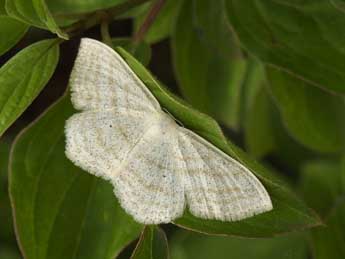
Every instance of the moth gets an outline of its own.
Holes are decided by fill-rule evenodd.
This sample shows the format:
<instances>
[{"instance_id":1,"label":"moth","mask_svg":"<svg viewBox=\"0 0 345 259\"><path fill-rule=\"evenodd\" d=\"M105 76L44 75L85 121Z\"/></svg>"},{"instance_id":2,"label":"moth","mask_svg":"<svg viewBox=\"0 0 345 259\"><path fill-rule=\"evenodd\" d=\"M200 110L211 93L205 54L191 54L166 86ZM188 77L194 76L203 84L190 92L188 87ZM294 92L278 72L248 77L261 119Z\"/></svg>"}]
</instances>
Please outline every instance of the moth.
<instances>
[{"instance_id":1,"label":"moth","mask_svg":"<svg viewBox=\"0 0 345 259\"><path fill-rule=\"evenodd\" d=\"M181 216L187 206L192 214L200 218L227 221L237 221L272 209L272 202L265 188L249 169L192 131L177 124L171 116L163 111L158 101L117 52L99 41L83 38L81 43L76 61L70 77L71 97L74 107L80 111L67 120L65 127L66 141L66 156L75 164L88 172L111 182L114 187L114 193L123 209L138 222L145 224L168 223Z\"/></svg>"}]
</instances>

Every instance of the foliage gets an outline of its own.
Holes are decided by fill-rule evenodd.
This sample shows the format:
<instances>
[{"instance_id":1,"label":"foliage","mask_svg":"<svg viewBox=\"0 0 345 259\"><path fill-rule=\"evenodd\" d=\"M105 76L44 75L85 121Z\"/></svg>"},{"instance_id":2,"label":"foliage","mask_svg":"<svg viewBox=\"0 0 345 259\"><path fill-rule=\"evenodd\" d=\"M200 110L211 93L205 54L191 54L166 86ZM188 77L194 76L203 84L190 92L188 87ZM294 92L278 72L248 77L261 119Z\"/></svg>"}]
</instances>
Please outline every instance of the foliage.
<instances>
[{"instance_id":1,"label":"foliage","mask_svg":"<svg viewBox=\"0 0 345 259\"><path fill-rule=\"evenodd\" d=\"M182 258L296 258L345 258L345 230L345 65L345 6L342 0L223 0L219 1L177 0L0 0L0 258L52 259L67 258ZM74 111L70 101L67 79L70 72L69 60L76 54L77 39L96 34L101 36L96 38L113 47L123 58L159 101L162 107L180 123L205 138L250 169L266 187L273 202L274 210L237 222L225 222L196 218L186 210L183 216L167 226L141 226L122 210L113 194L111 185L73 165L64 155L64 123ZM33 121L35 107L39 107L41 115ZM132 22L133 28L129 29L125 22ZM205 235L226 235L225 238ZM60 99L56 93L65 93ZM283 237L276 237L283 233L288 233Z\"/></svg>"}]
</instances>

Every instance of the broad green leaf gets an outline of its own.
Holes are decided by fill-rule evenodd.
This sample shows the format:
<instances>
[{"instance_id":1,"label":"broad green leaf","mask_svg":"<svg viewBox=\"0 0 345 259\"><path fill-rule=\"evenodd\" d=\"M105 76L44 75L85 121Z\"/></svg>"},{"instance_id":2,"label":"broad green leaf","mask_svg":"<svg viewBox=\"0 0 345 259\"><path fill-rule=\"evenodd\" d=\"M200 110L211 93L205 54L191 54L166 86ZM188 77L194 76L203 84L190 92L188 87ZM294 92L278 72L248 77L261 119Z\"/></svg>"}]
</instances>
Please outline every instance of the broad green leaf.
<instances>
[{"instance_id":1,"label":"broad green leaf","mask_svg":"<svg viewBox=\"0 0 345 259\"><path fill-rule=\"evenodd\" d=\"M241 114L240 112L241 123L244 133L245 146L247 151L257 159L261 159L269 156L281 165L285 167L285 171L298 172L301 163L313 156L312 152L308 150L290 137L283 125L278 111L274 104L272 99L267 92L267 83L265 75L265 67L259 61L250 56L246 71L246 76L242 87L241 100Z\"/></svg>"},{"instance_id":2,"label":"broad green leaf","mask_svg":"<svg viewBox=\"0 0 345 259\"><path fill-rule=\"evenodd\" d=\"M28 128L20 134L13 146L11 159L10 190L18 238L25 259L59 259L64 258L113 259L127 244L138 236L142 227L136 223L119 207L110 184L83 171L72 164L65 156L64 123L75 112L72 107L69 96L65 96Z\"/></svg>"},{"instance_id":3,"label":"broad green leaf","mask_svg":"<svg viewBox=\"0 0 345 259\"><path fill-rule=\"evenodd\" d=\"M6 0L6 9L9 15L31 25L44 29L48 29L52 32L57 34L61 38L67 39L67 35L61 31L46 4L45 0Z\"/></svg>"},{"instance_id":4,"label":"broad green leaf","mask_svg":"<svg viewBox=\"0 0 345 259\"><path fill-rule=\"evenodd\" d=\"M228 17L238 36L242 44L249 52L258 57L265 62L278 66L318 86L345 94L345 62L345 52L343 47L345 42L345 35L342 30L345 26L345 16L343 12L329 0L307 0L303 1L289 0L280 1L274 0L225 0L227 7Z\"/></svg>"},{"instance_id":5,"label":"broad green leaf","mask_svg":"<svg viewBox=\"0 0 345 259\"><path fill-rule=\"evenodd\" d=\"M20 52L0 68L0 137L8 127L18 118L37 96L51 77L56 67L59 57L59 40L43 40L26 48Z\"/></svg>"},{"instance_id":6,"label":"broad green leaf","mask_svg":"<svg viewBox=\"0 0 345 259\"><path fill-rule=\"evenodd\" d=\"M212 0L202 1L193 0L189 1L185 1L181 7L172 38L172 45L175 69L178 81L183 95L193 106L201 111L211 115L222 122L226 125L236 129L238 126L239 105L241 87L245 74L246 61L242 56L236 42L235 38L228 25L224 10L223 0L216 4Z\"/></svg>"},{"instance_id":7,"label":"broad green leaf","mask_svg":"<svg viewBox=\"0 0 345 259\"><path fill-rule=\"evenodd\" d=\"M343 183L341 178L345 176L345 172L342 172L341 165L339 161L324 161L321 160L317 161L312 161L305 164L302 168L302 173L301 177L300 184L301 191L308 205L315 209L319 214L324 216L328 214L338 201L340 197L345 195L345 190L342 185Z\"/></svg>"},{"instance_id":8,"label":"broad green leaf","mask_svg":"<svg viewBox=\"0 0 345 259\"><path fill-rule=\"evenodd\" d=\"M246 148L254 157L261 158L275 151L277 147L275 120L278 119L272 108L272 104L265 90L261 86L260 89L255 96L254 96L248 109L247 113L245 117L245 144Z\"/></svg>"},{"instance_id":9,"label":"broad green leaf","mask_svg":"<svg viewBox=\"0 0 345 259\"><path fill-rule=\"evenodd\" d=\"M342 180L345 176L345 171L343 165L340 161L324 161L320 160L310 162L302 168L301 189L308 204L317 210L324 218L325 225L311 230L311 239L313 255L314 259L344 258L345 254L344 244L345 242L345 237L344 233L345 225L345 184Z\"/></svg>"},{"instance_id":10,"label":"broad green leaf","mask_svg":"<svg viewBox=\"0 0 345 259\"><path fill-rule=\"evenodd\" d=\"M345 225L345 201L343 195L342 198L338 201L336 205L332 210L325 222L326 227L320 227L316 229L312 230L312 253L314 259L340 259L345 258L345 231L344 233Z\"/></svg>"},{"instance_id":11,"label":"broad green leaf","mask_svg":"<svg viewBox=\"0 0 345 259\"><path fill-rule=\"evenodd\" d=\"M245 76L243 82L241 93L240 106L240 119L241 127L243 128L246 121L247 116L252 105L258 92L263 85L265 81L265 74L264 65L256 59L252 57L249 57L247 63Z\"/></svg>"},{"instance_id":12,"label":"broad green leaf","mask_svg":"<svg viewBox=\"0 0 345 259\"><path fill-rule=\"evenodd\" d=\"M32 0L6 0L6 10L9 15L28 24L33 25L40 28L45 28L45 24L41 21L36 12Z\"/></svg>"},{"instance_id":13,"label":"broad green leaf","mask_svg":"<svg viewBox=\"0 0 345 259\"><path fill-rule=\"evenodd\" d=\"M103 9L115 6L122 3L126 2L128 0L86 0L88 1L82 0L46 0L48 6L51 11L54 15L59 14L76 14L92 12L94 11Z\"/></svg>"},{"instance_id":14,"label":"broad green leaf","mask_svg":"<svg viewBox=\"0 0 345 259\"><path fill-rule=\"evenodd\" d=\"M7 175L8 161L10 148L10 144L8 140L6 138L2 138L1 140L0 138L0 195L2 195L7 192L6 187L5 189L3 183L7 181Z\"/></svg>"},{"instance_id":15,"label":"broad green leaf","mask_svg":"<svg viewBox=\"0 0 345 259\"><path fill-rule=\"evenodd\" d=\"M345 150L345 98L334 95L312 86L306 82L294 77L287 73L272 67L267 69L267 73L269 82L269 87L279 109L283 120L287 129L297 141L309 148L321 152L336 152Z\"/></svg>"},{"instance_id":16,"label":"broad green leaf","mask_svg":"<svg viewBox=\"0 0 345 259\"><path fill-rule=\"evenodd\" d=\"M147 226L143 231L136 247L132 254L131 259L169 259L168 245L167 238L163 230L155 226Z\"/></svg>"},{"instance_id":17,"label":"broad green leaf","mask_svg":"<svg viewBox=\"0 0 345 259\"><path fill-rule=\"evenodd\" d=\"M151 48L149 44L145 42L141 42L138 46L136 46L133 53L133 46L131 38L112 38L112 43L114 47L121 47L132 53L132 55L136 57L136 59L146 66L149 64L151 57Z\"/></svg>"},{"instance_id":18,"label":"broad green leaf","mask_svg":"<svg viewBox=\"0 0 345 259\"><path fill-rule=\"evenodd\" d=\"M1 37L0 46L0 55L4 54L4 53L12 47L23 37L26 32L28 28L29 27L25 24L15 19L5 15L0 14L0 39Z\"/></svg>"},{"instance_id":19,"label":"broad green leaf","mask_svg":"<svg viewBox=\"0 0 345 259\"><path fill-rule=\"evenodd\" d=\"M52 15L45 1L46 0L32 0L36 12L38 16L45 25L51 32L55 33L60 37L64 39L68 39L68 35L61 31L58 25ZM20 0L22 1L24 0Z\"/></svg>"},{"instance_id":20,"label":"broad green leaf","mask_svg":"<svg viewBox=\"0 0 345 259\"><path fill-rule=\"evenodd\" d=\"M160 85L150 74L145 68L123 49L117 48L118 53L125 59L128 64L160 102L161 106L171 114L187 128L192 130L212 143L226 153L238 160L251 170L261 181L267 189L273 202L274 210L237 222L223 222L215 220L204 220L193 216L186 211L185 215L174 223L180 226L197 231L210 233L256 237L271 236L277 234L314 226L320 224L319 218L299 199L271 172L257 163L237 147L225 138L217 123L207 115L202 114L188 106L178 98L174 96Z\"/></svg>"},{"instance_id":21,"label":"broad green leaf","mask_svg":"<svg viewBox=\"0 0 345 259\"><path fill-rule=\"evenodd\" d=\"M6 242L15 242L15 238L13 228L12 220L12 216L10 202L8 192L8 163L10 148L10 141L5 138L1 138L0 141L0 223L1 221L0 228L0 245L4 239ZM1 252L1 247L0 250Z\"/></svg>"},{"instance_id":22,"label":"broad green leaf","mask_svg":"<svg viewBox=\"0 0 345 259\"><path fill-rule=\"evenodd\" d=\"M312 152L305 148L289 136L281 122L281 119L278 111L274 104L272 99L267 92L265 85L267 81L261 81L261 86L257 87L256 93L247 93L253 96L247 98L248 107L244 116L244 132L246 149L256 158L263 158L269 155L281 164L284 165L286 170L298 171L301 164L313 156Z\"/></svg>"},{"instance_id":23,"label":"broad green leaf","mask_svg":"<svg viewBox=\"0 0 345 259\"><path fill-rule=\"evenodd\" d=\"M173 30L176 20L177 15L178 17L178 12L183 0L167 0L164 5L155 19L153 23L145 35L145 40L149 43L154 43L162 40L170 36ZM138 30L144 21L150 9L150 5L148 5L145 12L141 13L135 20L134 26L136 31Z\"/></svg>"},{"instance_id":24,"label":"broad green leaf","mask_svg":"<svg viewBox=\"0 0 345 259\"><path fill-rule=\"evenodd\" d=\"M5 5L5 0L0 0L0 52L0 56L3 54L12 47L23 37L26 32L28 28L28 26L22 23L15 19L8 16L6 12Z\"/></svg>"},{"instance_id":25,"label":"broad green leaf","mask_svg":"<svg viewBox=\"0 0 345 259\"><path fill-rule=\"evenodd\" d=\"M172 238L170 242L171 252L171 259L187 259L191 258L204 259L208 259L212 258L217 259L247 259L275 259L279 258L290 259L307 259L307 244L305 238L300 234L290 234L282 237L278 237L267 239L246 239L230 237L213 237L196 233L183 231L178 231Z\"/></svg>"}]
</instances>

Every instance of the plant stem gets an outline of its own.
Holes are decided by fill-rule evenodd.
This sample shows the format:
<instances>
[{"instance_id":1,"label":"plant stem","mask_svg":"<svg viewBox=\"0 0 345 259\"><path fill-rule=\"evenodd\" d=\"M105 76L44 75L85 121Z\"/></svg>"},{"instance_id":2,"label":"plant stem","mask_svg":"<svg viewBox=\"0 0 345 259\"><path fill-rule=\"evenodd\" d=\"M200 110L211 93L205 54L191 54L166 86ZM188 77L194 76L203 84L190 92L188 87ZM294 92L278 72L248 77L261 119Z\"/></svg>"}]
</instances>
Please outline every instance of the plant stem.
<instances>
[{"instance_id":1,"label":"plant stem","mask_svg":"<svg viewBox=\"0 0 345 259\"><path fill-rule=\"evenodd\" d=\"M165 0L158 0L154 3L153 3L151 8L148 14L137 32L137 33L134 34L132 41L133 41L133 45L137 45L142 41L145 36L145 35L153 23L163 6L164 6Z\"/></svg>"},{"instance_id":2,"label":"plant stem","mask_svg":"<svg viewBox=\"0 0 345 259\"><path fill-rule=\"evenodd\" d=\"M120 4L114 7L100 11L88 14L85 15L85 18L71 25L66 28L64 28L64 32L65 32L71 37L77 36L86 30L101 23L103 21L107 21L111 20L121 14L122 14L131 9L146 2L151 1L149 0L128 0L128 1L122 4Z\"/></svg>"},{"instance_id":3,"label":"plant stem","mask_svg":"<svg viewBox=\"0 0 345 259\"><path fill-rule=\"evenodd\" d=\"M109 32L109 24L107 20L103 20L101 23L101 31L102 41L109 46L112 47L112 43L111 36Z\"/></svg>"}]
</instances>

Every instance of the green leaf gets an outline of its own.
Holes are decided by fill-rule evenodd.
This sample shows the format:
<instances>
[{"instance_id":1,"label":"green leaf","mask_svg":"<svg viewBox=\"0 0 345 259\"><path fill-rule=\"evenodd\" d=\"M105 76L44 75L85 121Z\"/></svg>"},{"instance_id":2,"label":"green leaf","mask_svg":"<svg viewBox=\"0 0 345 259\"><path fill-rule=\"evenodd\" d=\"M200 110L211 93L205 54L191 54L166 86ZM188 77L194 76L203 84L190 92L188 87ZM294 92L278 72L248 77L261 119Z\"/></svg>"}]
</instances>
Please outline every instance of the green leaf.
<instances>
[{"instance_id":1,"label":"green leaf","mask_svg":"<svg viewBox=\"0 0 345 259\"><path fill-rule=\"evenodd\" d=\"M263 85L265 81L265 74L264 65L256 59L252 57L249 57L247 62L245 78L244 78L242 87L240 103L240 108L241 128L245 127L245 123L247 120L247 115L249 115L249 111L251 108L256 97L258 91Z\"/></svg>"},{"instance_id":2,"label":"green leaf","mask_svg":"<svg viewBox=\"0 0 345 259\"><path fill-rule=\"evenodd\" d=\"M26 23L37 27L45 29L49 29L51 32L56 33L60 37L64 39L68 39L67 35L61 31L48 8L44 0L6 0L6 9L9 15Z\"/></svg>"},{"instance_id":3,"label":"green leaf","mask_svg":"<svg viewBox=\"0 0 345 259\"><path fill-rule=\"evenodd\" d=\"M278 163L283 166L285 170L298 173L301 163L313 156L312 152L301 145L289 136L281 121L279 113L267 91L267 83L265 69L264 65L255 58L250 57L248 61L246 76L242 87L241 102L241 111L240 115L241 121L241 126L244 132L244 139L246 150L257 159L262 159L268 156Z\"/></svg>"},{"instance_id":4,"label":"green leaf","mask_svg":"<svg viewBox=\"0 0 345 259\"><path fill-rule=\"evenodd\" d=\"M0 141L0 223L1 221L0 228L0 245L4 239L8 243L10 242L15 243L15 237L13 229L12 216L10 202L8 192L8 162L10 150L10 141L5 138L1 138ZM1 247L0 250L1 252Z\"/></svg>"},{"instance_id":5,"label":"green leaf","mask_svg":"<svg viewBox=\"0 0 345 259\"><path fill-rule=\"evenodd\" d=\"M345 225L345 200L343 195L340 201L339 200L337 205L333 209L331 213L328 217L325 223L326 223L327 227L322 227L312 230L312 246L313 258L318 259L340 259L345 258L345 245L344 247L345 239L345 231L344 233Z\"/></svg>"},{"instance_id":6,"label":"green leaf","mask_svg":"<svg viewBox=\"0 0 345 259\"><path fill-rule=\"evenodd\" d=\"M37 15L32 0L6 0L6 10L9 15L19 20L28 24L33 25L40 28L45 28L44 24Z\"/></svg>"},{"instance_id":7,"label":"green leaf","mask_svg":"<svg viewBox=\"0 0 345 259\"><path fill-rule=\"evenodd\" d=\"M334 95L312 86L306 82L294 77L287 73L272 67L267 69L267 73L269 81L269 87L279 109L283 120L287 129L295 139L308 148L321 152L337 152L345 150L345 102L344 98Z\"/></svg>"},{"instance_id":8,"label":"green leaf","mask_svg":"<svg viewBox=\"0 0 345 259\"><path fill-rule=\"evenodd\" d=\"M0 56L10 49L12 47L23 37L26 32L28 28L28 26L20 22L19 21L8 16L5 9L5 0L0 0L0 39L1 37L0 46Z\"/></svg>"},{"instance_id":9,"label":"green leaf","mask_svg":"<svg viewBox=\"0 0 345 259\"><path fill-rule=\"evenodd\" d=\"M345 194L345 190L342 185L342 179L345 175L345 171L343 172L339 161L328 161L318 160L306 163L302 168L302 173L300 183L300 187L303 195L305 199L309 206L310 206L323 216L327 215L330 211L335 205L340 197Z\"/></svg>"},{"instance_id":10,"label":"green leaf","mask_svg":"<svg viewBox=\"0 0 345 259\"><path fill-rule=\"evenodd\" d=\"M54 15L59 14L76 14L93 12L94 11L111 7L115 6L122 3L126 2L128 0L87 0L89 1L81 0L46 0L48 6L51 11Z\"/></svg>"},{"instance_id":11,"label":"green leaf","mask_svg":"<svg viewBox=\"0 0 345 259\"><path fill-rule=\"evenodd\" d=\"M303 235L299 234L293 234L267 239L242 239L230 237L212 237L191 232L179 231L172 238L170 242L171 252L172 258L177 259L187 259L191 258L204 259L208 259L212 258L219 259L242 259L246 258L265 259L274 259L278 258L291 259L307 259L307 244Z\"/></svg>"},{"instance_id":12,"label":"green leaf","mask_svg":"<svg viewBox=\"0 0 345 259\"><path fill-rule=\"evenodd\" d=\"M55 259L66 258L113 259L127 244L138 236L142 227L136 223L120 208L113 193L111 184L82 171L71 163L65 156L64 123L75 112L72 107L69 96L65 96L34 123L20 134L13 146L11 158L10 190L18 238L25 259Z\"/></svg>"},{"instance_id":13,"label":"green leaf","mask_svg":"<svg viewBox=\"0 0 345 259\"><path fill-rule=\"evenodd\" d=\"M320 224L319 218L279 180L277 176L260 165L250 158L246 154L225 138L217 123L207 115L202 114L188 106L178 98L174 96L160 85L142 65L123 49L117 48L118 52L159 101L162 107L167 110L179 121L187 128L192 130L215 145L226 153L239 161L251 170L261 181L265 186L268 191L273 202L274 210L237 222L223 222L215 220L205 220L192 216L186 211L185 215L174 223L180 226L202 232L255 237L272 236L276 234L314 226Z\"/></svg>"},{"instance_id":14,"label":"green leaf","mask_svg":"<svg viewBox=\"0 0 345 259\"><path fill-rule=\"evenodd\" d=\"M10 144L8 140L4 138L3 138L1 139L0 140L0 188L0 194L3 195L1 194L7 193L7 191L4 187L3 183L7 181L7 175L8 161L10 148Z\"/></svg>"},{"instance_id":15,"label":"green leaf","mask_svg":"<svg viewBox=\"0 0 345 259\"><path fill-rule=\"evenodd\" d=\"M172 38L172 45L175 69L178 81L183 95L193 106L201 111L211 115L225 124L236 129L238 126L238 118L240 105L239 101L240 97L241 86L245 76L246 61L242 56L236 42L235 38L228 25L224 11L223 1L217 4L210 0L204 1L190 0L192 1L185 1L181 7Z\"/></svg>"},{"instance_id":16,"label":"green leaf","mask_svg":"<svg viewBox=\"0 0 345 259\"><path fill-rule=\"evenodd\" d=\"M37 96L52 76L57 64L59 57L59 40L43 40L24 49L11 59L3 66L0 69L0 137L8 127L18 118Z\"/></svg>"},{"instance_id":17,"label":"green leaf","mask_svg":"<svg viewBox=\"0 0 345 259\"><path fill-rule=\"evenodd\" d=\"M265 90L261 86L259 91L257 92L256 96L253 97L246 114L245 131L245 145L247 150L255 157L260 158L275 151L277 147L276 133L276 129L275 124L277 118L272 108L272 104Z\"/></svg>"},{"instance_id":18,"label":"green leaf","mask_svg":"<svg viewBox=\"0 0 345 259\"><path fill-rule=\"evenodd\" d=\"M45 25L51 32L55 33L60 37L64 39L68 39L68 35L61 31L58 25L52 15L46 4L45 0L32 0L33 2L34 7L38 16ZM24 0L20 0L22 1Z\"/></svg>"},{"instance_id":19,"label":"green leaf","mask_svg":"<svg viewBox=\"0 0 345 259\"><path fill-rule=\"evenodd\" d=\"M168 37L172 34L178 13L180 7L183 1L184 0L167 0L157 16L154 22L149 29L145 35L146 42L151 43L155 43L164 39ZM144 21L149 11L151 6L149 4L145 11L138 16L134 21L135 31L137 31L140 27Z\"/></svg>"},{"instance_id":20,"label":"green leaf","mask_svg":"<svg viewBox=\"0 0 345 259\"><path fill-rule=\"evenodd\" d=\"M141 62L145 67L149 64L151 57L151 48L149 44L145 42L141 42L138 46L136 46L133 54L133 48L132 39L130 38L112 38L112 43L115 48L117 47L121 47L132 53L132 55L136 57L137 60Z\"/></svg>"},{"instance_id":21,"label":"green leaf","mask_svg":"<svg viewBox=\"0 0 345 259\"><path fill-rule=\"evenodd\" d=\"M265 62L278 66L305 79L318 86L345 94L345 67L344 65L345 53L343 48L345 40L345 35L342 30L345 26L345 16L342 10L341 10L329 0L307 0L303 1L289 0L280 1L274 0L225 0L227 7L228 17L238 36L242 44L249 52L258 57Z\"/></svg>"},{"instance_id":22,"label":"green leaf","mask_svg":"<svg viewBox=\"0 0 345 259\"><path fill-rule=\"evenodd\" d=\"M255 86L255 91L248 92L247 108L244 115L244 133L246 150L254 156L259 159L269 155L281 164L284 165L286 170L294 171L298 171L301 164L306 160L313 156L312 152L306 149L301 145L289 136L282 124L280 116L278 111L274 104L272 99L267 92L266 86L266 81L261 80L261 86L256 86L254 84L250 84L250 86ZM295 161L292 164L291 161Z\"/></svg>"},{"instance_id":23,"label":"green leaf","mask_svg":"<svg viewBox=\"0 0 345 259\"><path fill-rule=\"evenodd\" d=\"M0 44L0 55L4 54L7 51L12 47L23 37L26 32L28 28L28 26L10 17L3 15L0 14L0 35L1 39Z\"/></svg>"},{"instance_id":24,"label":"green leaf","mask_svg":"<svg viewBox=\"0 0 345 259\"><path fill-rule=\"evenodd\" d=\"M136 247L130 259L165 259L169 258L168 245L167 238L163 230L155 226L147 226L143 231Z\"/></svg>"},{"instance_id":25,"label":"green leaf","mask_svg":"<svg viewBox=\"0 0 345 259\"><path fill-rule=\"evenodd\" d=\"M315 259L344 258L345 254L344 244L345 242L345 237L344 233L345 225L345 182L342 180L345 179L345 171L343 165L344 161L334 161L318 160L316 161L311 161L302 168L302 175L300 187L303 194L308 204L314 208L323 216L325 224L324 226L311 230L311 241L313 254Z\"/></svg>"}]
</instances>

